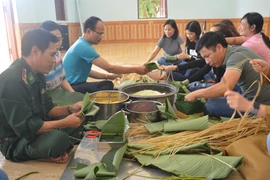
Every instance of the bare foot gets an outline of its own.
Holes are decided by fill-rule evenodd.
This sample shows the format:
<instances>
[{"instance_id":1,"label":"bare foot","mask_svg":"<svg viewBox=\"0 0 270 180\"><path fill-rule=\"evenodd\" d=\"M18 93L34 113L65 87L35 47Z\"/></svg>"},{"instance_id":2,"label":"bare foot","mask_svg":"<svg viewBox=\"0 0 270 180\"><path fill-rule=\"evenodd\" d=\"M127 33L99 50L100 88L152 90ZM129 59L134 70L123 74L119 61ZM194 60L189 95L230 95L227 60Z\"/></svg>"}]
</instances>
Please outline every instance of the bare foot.
<instances>
[{"instance_id":1,"label":"bare foot","mask_svg":"<svg viewBox=\"0 0 270 180\"><path fill-rule=\"evenodd\" d=\"M61 164L65 164L68 160L68 155L69 154L65 153L63 155L57 158L50 158L51 161Z\"/></svg>"}]
</instances>

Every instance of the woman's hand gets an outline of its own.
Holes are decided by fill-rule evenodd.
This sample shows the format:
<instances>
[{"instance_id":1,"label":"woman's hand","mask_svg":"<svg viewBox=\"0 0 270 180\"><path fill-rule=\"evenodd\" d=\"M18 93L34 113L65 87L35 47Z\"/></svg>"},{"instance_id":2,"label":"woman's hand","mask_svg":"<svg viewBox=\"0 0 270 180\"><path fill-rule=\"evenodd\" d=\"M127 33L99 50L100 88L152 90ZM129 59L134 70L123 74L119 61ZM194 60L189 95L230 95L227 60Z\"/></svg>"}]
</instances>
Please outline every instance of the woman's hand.
<instances>
[{"instance_id":1,"label":"woman's hand","mask_svg":"<svg viewBox=\"0 0 270 180\"><path fill-rule=\"evenodd\" d=\"M177 69L177 65L171 65L167 66L160 66L159 69L166 72L170 72L176 70Z\"/></svg>"},{"instance_id":2,"label":"woman's hand","mask_svg":"<svg viewBox=\"0 0 270 180\"><path fill-rule=\"evenodd\" d=\"M176 55L177 59L181 60L190 59L191 59L191 56L187 54L183 53L179 54Z\"/></svg>"}]
</instances>

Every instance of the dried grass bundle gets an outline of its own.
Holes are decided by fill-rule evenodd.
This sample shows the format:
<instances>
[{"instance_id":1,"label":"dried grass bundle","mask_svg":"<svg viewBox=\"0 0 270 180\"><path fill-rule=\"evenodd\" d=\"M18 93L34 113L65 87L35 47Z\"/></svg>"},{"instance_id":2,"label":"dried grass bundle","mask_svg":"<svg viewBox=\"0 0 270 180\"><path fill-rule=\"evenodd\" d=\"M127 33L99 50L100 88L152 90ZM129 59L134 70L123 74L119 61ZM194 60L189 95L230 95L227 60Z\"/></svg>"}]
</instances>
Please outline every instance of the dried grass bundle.
<instances>
[{"instance_id":1,"label":"dried grass bundle","mask_svg":"<svg viewBox=\"0 0 270 180\"><path fill-rule=\"evenodd\" d=\"M159 134L150 134L148 130L144 127L145 123L130 123L129 125L130 127L126 133L125 134L126 137L128 138L129 142L138 140L139 139L147 139L155 137L161 134L157 133Z\"/></svg>"},{"instance_id":2,"label":"dried grass bundle","mask_svg":"<svg viewBox=\"0 0 270 180\"><path fill-rule=\"evenodd\" d=\"M175 134L174 135L162 136L145 140L139 141L133 144L151 144L152 146L136 151L140 153L143 153L147 151L155 150L158 152L153 156L158 156L161 152L170 151L172 155L176 153L179 148L198 143L207 142L212 146L218 147L222 149L226 148L230 144L242 138L255 135L264 134L268 134L269 131L264 122L264 119L259 117L254 117L256 118L237 119L213 125L207 129L199 132L193 131L187 131Z\"/></svg>"}]
</instances>

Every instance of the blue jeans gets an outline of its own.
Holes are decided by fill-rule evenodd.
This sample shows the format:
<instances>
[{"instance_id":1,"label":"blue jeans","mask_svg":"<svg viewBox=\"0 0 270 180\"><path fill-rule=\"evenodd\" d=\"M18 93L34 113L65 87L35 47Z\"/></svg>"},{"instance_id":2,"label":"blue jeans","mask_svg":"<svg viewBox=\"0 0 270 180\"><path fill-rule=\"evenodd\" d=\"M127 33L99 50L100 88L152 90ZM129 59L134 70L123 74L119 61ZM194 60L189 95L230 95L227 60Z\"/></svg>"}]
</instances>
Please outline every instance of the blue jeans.
<instances>
[{"instance_id":1,"label":"blue jeans","mask_svg":"<svg viewBox=\"0 0 270 180\"><path fill-rule=\"evenodd\" d=\"M204 74L204 79L205 81L214 80L215 78L215 76L213 72L211 71L209 71L205 76Z\"/></svg>"},{"instance_id":2,"label":"blue jeans","mask_svg":"<svg viewBox=\"0 0 270 180\"><path fill-rule=\"evenodd\" d=\"M231 117L234 112L234 109L230 108L228 104L227 103L226 97L220 97L218 98L209 98L207 101L206 105L206 109L209 114L209 116L222 117ZM238 113L236 113L235 118L239 118L240 117Z\"/></svg>"},{"instance_id":3,"label":"blue jeans","mask_svg":"<svg viewBox=\"0 0 270 180\"><path fill-rule=\"evenodd\" d=\"M6 173L1 169L0 170L0 180L8 180L9 179Z\"/></svg>"}]
</instances>

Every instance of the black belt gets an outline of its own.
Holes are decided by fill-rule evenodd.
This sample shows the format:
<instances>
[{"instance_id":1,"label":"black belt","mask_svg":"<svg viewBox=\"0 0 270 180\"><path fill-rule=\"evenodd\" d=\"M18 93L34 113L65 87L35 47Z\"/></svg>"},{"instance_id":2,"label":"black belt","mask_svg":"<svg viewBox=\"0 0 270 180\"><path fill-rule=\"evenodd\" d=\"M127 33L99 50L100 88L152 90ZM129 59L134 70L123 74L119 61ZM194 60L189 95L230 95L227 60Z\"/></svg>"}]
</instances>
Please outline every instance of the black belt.
<instances>
[{"instance_id":1,"label":"black belt","mask_svg":"<svg viewBox=\"0 0 270 180\"><path fill-rule=\"evenodd\" d=\"M9 138L0 138L0 144L2 144L6 142L6 140L7 142Z\"/></svg>"}]
</instances>

